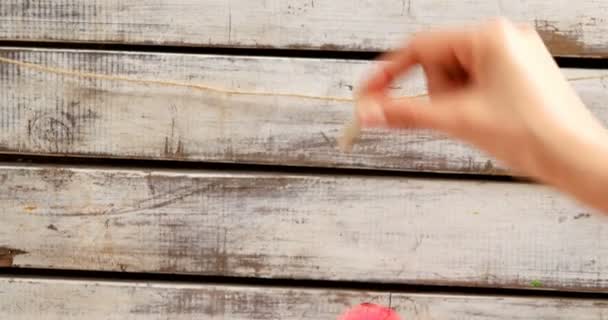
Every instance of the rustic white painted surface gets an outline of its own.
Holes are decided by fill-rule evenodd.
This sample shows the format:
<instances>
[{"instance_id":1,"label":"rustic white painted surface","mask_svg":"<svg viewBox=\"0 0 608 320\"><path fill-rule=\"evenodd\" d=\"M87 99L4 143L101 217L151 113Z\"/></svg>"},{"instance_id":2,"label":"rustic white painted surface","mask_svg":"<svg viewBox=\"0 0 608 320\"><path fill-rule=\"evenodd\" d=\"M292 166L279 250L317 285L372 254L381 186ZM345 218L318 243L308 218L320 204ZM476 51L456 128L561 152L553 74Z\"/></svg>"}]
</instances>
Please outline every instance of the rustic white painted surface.
<instances>
[{"instance_id":1,"label":"rustic white painted surface","mask_svg":"<svg viewBox=\"0 0 608 320\"><path fill-rule=\"evenodd\" d=\"M41 0L37 1L3 0L0 4L0 38L21 40L76 41L177 45L246 47L309 48L344 50L383 50L394 47L414 32L431 27L464 24L499 15L536 26L554 53L558 55L606 55L608 39L608 6L604 1L590 0L528 0L524 1L494 0L309 0L116 0Z\"/></svg>"},{"instance_id":2,"label":"rustic white painted surface","mask_svg":"<svg viewBox=\"0 0 608 320\"><path fill-rule=\"evenodd\" d=\"M110 282L13 278L0 278L0 317L11 320L50 319L126 320L143 319L195 319L290 320L335 320L340 314L351 306L365 301L386 304L389 300L389 293L375 293L358 291L308 290L300 289L214 285L201 285L177 283L133 282ZM589 305L589 302L577 303L575 307Z\"/></svg>"},{"instance_id":3,"label":"rustic white painted surface","mask_svg":"<svg viewBox=\"0 0 608 320\"><path fill-rule=\"evenodd\" d=\"M238 96L173 88L67 77L41 73L0 63L0 152L109 157L278 164L286 165L374 168L405 170L501 173L497 163L467 146L428 132L402 132L370 131L365 134L350 154L340 152L335 144L352 112L352 104L280 97ZM371 66L369 62L362 61L158 54L39 50L16 50L4 48L0 54L20 60L77 70L147 79L158 79L184 81L242 90L351 97L353 88ZM572 82L583 99L596 115L606 122L608 118L608 92L605 78ZM423 78L417 74L399 84L395 94L419 94L425 91ZM605 70L564 70L568 77L608 74Z\"/></svg>"},{"instance_id":4,"label":"rustic white painted surface","mask_svg":"<svg viewBox=\"0 0 608 320\"><path fill-rule=\"evenodd\" d=\"M543 187L530 184L384 177L329 176L218 172L76 169L53 167L16 167L0 166L0 210L3 223L0 228L0 261L6 266L98 270L181 273L259 277L320 279L528 288L538 281L543 288L602 291L608 289L608 217L593 213Z\"/></svg>"},{"instance_id":5,"label":"rustic white painted surface","mask_svg":"<svg viewBox=\"0 0 608 320\"><path fill-rule=\"evenodd\" d=\"M38 319L44 320L63 319L118 319L122 320L149 319L232 319L252 320L259 319L303 320L336 319L342 312L359 303L368 302L390 305L405 319L411 320L488 319L560 319L602 320L608 312L608 302L600 300L564 299L554 298L486 296L433 294L407 294L399 293L287 288L158 283L63 280L56 279L0 278L0 317L13 320Z\"/></svg>"}]
</instances>

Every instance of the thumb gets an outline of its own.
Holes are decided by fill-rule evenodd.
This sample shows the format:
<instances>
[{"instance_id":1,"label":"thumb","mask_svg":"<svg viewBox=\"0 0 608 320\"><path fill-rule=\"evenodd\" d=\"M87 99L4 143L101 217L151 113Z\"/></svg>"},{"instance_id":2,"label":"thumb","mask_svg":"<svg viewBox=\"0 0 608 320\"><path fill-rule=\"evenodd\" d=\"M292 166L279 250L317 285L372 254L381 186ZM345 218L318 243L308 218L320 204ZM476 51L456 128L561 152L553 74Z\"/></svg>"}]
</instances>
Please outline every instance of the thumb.
<instances>
[{"instance_id":1,"label":"thumb","mask_svg":"<svg viewBox=\"0 0 608 320\"><path fill-rule=\"evenodd\" d=\"M392 99L385 97L363 98L357 108L357 113L362 127L384 127L406 129L414 128L429 129L444 131L448 131L457 124L462 110L459 106L467 102L466 96L459 94L444 95L430 99L426 96L406 97L402 98Z\"/></svg>"}]
</instances>

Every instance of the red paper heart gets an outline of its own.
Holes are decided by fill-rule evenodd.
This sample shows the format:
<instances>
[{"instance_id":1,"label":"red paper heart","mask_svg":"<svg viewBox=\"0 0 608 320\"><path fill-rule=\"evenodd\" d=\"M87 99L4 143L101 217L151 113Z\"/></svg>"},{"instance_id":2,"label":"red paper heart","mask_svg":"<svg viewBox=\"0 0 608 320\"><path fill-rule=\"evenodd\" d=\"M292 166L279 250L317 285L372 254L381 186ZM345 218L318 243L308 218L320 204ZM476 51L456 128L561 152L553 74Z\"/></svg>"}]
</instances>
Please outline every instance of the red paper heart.
<instances>
[{"instance_id":1,"label":"red paper heart","mask_svg":"<svg viewBox=\"0 0 608 320\"><path fill-rule=\"evenodd\" d=\"M400 320L399 315L395 311L390 308L375 304L369 303L363 303L356 306L347 311L338 318L338 320Z\"/></svg>"}]
</instances>

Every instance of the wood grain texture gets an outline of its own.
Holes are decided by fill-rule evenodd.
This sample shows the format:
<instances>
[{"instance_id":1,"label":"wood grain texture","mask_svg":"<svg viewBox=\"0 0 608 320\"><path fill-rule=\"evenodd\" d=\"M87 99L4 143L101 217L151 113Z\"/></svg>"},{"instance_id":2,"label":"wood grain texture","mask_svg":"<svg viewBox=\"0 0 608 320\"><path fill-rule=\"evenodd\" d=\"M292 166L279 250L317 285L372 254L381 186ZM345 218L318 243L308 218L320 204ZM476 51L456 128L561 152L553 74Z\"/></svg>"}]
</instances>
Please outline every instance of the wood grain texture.
<instances>
[{"instance_id":1,"label":"wood grain texture","mask_svg":"<svg viewBox=\"0 0 608 320\"><path fill-rule=\"evenodd\" d=\"M588 291L605 291L608 286L608 248L604 245L608 235L608 218L577 205L546 188L529 184L383 177L331 176L217 172L116 170L77 168L12 166L0 166L0 249L10 254L11 266L24 267L174 273L275 278L321 279L475 286L529 288L536 287Z\"/></svg>"},{"instance_id":2,"label":"wood grain texture","mask_svg":"<svg viewBox=\"0 0 608 320\"><path fill-rule=\"evenodd\" d=\"M229 162L331 167L380 168L384 169L501 174L505 172L498 163L470 147L438 135L423 131L388 132L379 130L365 132L351 154L338 151L336 142L352 112L352 103L309 100L291 97L230 95L184 89L68 77L42 73L7 64L0 65L0 152L171 160ZM18 50L4 48L0 52L3 56L31 62L76 70L146 79L174 80L242 90L351 97L353 88L371 66L369 62L362 61L157 54L84 51ZM587 105L604 122L608 121L608 92L605 78L572 82ZM411 77L399 83L394 93L405 95L419 94L425 91L424 80L418 72ZM563 72L569 77L602 75L606 71L568 69Z\"/></svg>"},{"instance_id":3,"label":"wood grain texture","mask_svg":"<svg viewBox=\"0 0 608 320\"><path fill-rule=\"evenodd\" d=\"M358 0L207 0L202 2L198 0L44 0L37 1L5 0L0 3L0 39L21 40L100 42L192 46L214 46L377 51L395 47L408 35L430 27L459 25L495 16L507 16L515 21L532 24L538 29L553 53L562 56L605 56L608 50L608 25L606 21L608 6L600 0L581 0L574 3L567 0L529 0L525 1L483 0L460 1L456 0L380 0L376 1Z\"/></svg>"},{"instance_id":4,"label":"wood grain texture","mask_svg":"<svg viewBox=\"0 0 608 320\"><path fill-rule=\"evenodd\" d=\"M138 282L111 282L14 278L0 278L0 316L5 319L17 320L34 319L46 320L55 319L125 320L146 319L219 319L270 320L274 319L315 320L323 319L334 320L345 310L351 306L365 301L388 304L390 294L356 291L310 290L285 288L209 285ZM577 304L583 306L588 303Z\"/></svg>"},{"instance_id":5,"label":"wood grain texture","mask_svg":"<svg viewBox=\"0 0 608 320\"><path fill-rule=\"evenodd\" d=\"M299 320L337 319L340 314L354 305L364 302L377 303L393 307L404 320L431 320L468 319L475 320L498 319L561 319L602 320L608 312L608 302L602 300L526 297L431 294L415 294L318 289L210 285L130 282L123 282L16 278L0 278L0 316L11 320L32 319L50 320L88 319L92 320L107 319L133 320L140 319L186 319Z\"/></svg>"}]
</instances>

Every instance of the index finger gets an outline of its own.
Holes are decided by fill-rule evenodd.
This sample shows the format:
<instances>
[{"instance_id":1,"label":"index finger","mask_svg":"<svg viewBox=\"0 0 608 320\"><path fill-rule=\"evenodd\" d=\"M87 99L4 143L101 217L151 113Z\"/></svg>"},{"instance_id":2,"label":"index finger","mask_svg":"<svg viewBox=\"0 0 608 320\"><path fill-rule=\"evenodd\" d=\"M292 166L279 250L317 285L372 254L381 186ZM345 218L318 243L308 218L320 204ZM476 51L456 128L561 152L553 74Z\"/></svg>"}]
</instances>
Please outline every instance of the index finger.
<instances>
[{"instance_id":1,"label":"index finger","mask_svg":"<svg viewBox=\"0 0 608 320\"><path fill-rule=\"evenodd\" d=\"M402 48L392 52L383 55L378 59L387 63L378 64L377 68L364 83L359 92L360 96L365 96L384 95L393 81L410 70L414 66L420 64L424 66L432 64L451 63L458 62L464 65L469 65L472 42L472 32L464 29L457 31L439 30L420 33L416 35Z\"/></svg>"}]
</instances>

